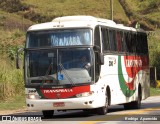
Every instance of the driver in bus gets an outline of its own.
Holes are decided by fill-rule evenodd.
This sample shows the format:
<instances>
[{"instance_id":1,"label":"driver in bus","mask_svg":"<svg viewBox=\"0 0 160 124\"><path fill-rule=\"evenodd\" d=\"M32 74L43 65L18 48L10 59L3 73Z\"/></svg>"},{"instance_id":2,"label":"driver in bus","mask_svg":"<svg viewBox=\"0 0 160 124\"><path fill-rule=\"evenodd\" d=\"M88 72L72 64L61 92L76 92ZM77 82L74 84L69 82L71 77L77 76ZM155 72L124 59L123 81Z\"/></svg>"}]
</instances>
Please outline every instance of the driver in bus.
<instances>
[{"instance_id":1,"label":"driver in bus","mask_svg":"<svg viewBox=\"0 0 160 124\"><path fill-rule=\"evenodd\" d=\"M91 65L87 60L87 57L86 56L82 56L82 58L81 56L79 62L78 67L81 68L89 69Z\"/></svg>"}]
</instances>

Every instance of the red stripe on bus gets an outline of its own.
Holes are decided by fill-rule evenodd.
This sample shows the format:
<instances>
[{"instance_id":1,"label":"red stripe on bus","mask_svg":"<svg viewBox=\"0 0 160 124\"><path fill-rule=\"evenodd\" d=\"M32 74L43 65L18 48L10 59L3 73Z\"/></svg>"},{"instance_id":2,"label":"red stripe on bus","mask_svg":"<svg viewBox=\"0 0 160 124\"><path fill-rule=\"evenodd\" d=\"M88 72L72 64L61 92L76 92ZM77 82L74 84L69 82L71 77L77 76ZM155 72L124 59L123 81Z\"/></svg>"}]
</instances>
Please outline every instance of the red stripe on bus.
<instances>
[{"instance_id":1,"label":"red stripe on bus","mask_svg":"<svg viewBox=\"0 0 160 124\"><path fill-rule=\"evenodd\" d=\"M78 86L71 88L55 88L51 89L53 88L40 89L41 93L43 94L45 98L52 99L60 99L72 97L76 95L77 94L83 93L85 92L89 92L90 90L90 85L86 85L88 86Z\"/></svg>"}]
</instances>

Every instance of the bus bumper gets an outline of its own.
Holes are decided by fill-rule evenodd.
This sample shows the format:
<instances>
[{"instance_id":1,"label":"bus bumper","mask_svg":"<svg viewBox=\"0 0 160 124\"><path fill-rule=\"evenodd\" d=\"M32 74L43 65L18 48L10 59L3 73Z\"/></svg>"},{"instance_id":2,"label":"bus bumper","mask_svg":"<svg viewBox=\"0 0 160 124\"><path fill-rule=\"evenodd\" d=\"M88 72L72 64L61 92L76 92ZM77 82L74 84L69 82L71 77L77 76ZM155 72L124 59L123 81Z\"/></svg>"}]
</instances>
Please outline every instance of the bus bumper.
<instances>
[{"instance_id":1,"label":"bus bumper","mask_svg":"<svg viewBox=\"0 0 160 124\"><path fill-rule=\"evenodd\" d=\"M77 98L61 99L26 99L26 102L28 110L64 110L81 109L88 109L97 108L103 106L104 106L105 100L103 100L103 98L96 97L98 98L96 98L92 96L88 97Z\"/></svg>"}]
</instances>

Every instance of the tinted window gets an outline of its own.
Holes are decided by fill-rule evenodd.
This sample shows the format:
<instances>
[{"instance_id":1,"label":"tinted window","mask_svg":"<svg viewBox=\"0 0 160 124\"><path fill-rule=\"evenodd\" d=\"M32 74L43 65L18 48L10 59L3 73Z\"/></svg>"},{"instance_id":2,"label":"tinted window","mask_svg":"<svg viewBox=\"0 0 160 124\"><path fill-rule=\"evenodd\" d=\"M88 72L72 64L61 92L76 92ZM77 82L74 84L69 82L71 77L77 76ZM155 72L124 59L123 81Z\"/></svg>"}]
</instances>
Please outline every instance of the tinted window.
<instances>
[{"instance_id":1,"label":"tinted window","mask_svg":"<svg viewBox=\"0 0 160 124\"><path fill-rule=\"evenodd\" d=\"M117 51L117 47L116 38L116 34L115 30L109 30L109 35L110 43L110 47L111 49L109 50L113 51Z\"/></svg>"},{"instance_id":2,"label":"tinted window","mask_svg":"<svg viewBox=\"0 0 160 124\"><path fill-rule=\"evenodd\" d=\"M119 31L117 31L116 34L117 47L117 51L120 52L123 50L123 44L122 46L123 36L123 32Z\"/></svg>"},{"instance_id":3,"label":"tinted window","mask_svg":"<svg viewBox=\"0 0 160 124\"><path fill-rule=\"evenodd\" d=\"M148 48L147 39L147 35L143 33L138 33L137 36L137 53L141 53L144 54L148 53Z\"/></svg>"},{"instance_id":4,"label":"tinted window","mask_svg":"<svg viewBox=\"0 0 160 124\"><path fill-rule=\"evenodd\" d=\"M106 28L102 28L101 30L102 36L102 41L104 53L105 52L110 50L109 38L108 33L108 29Z\"/></svg>"}]
</instances>

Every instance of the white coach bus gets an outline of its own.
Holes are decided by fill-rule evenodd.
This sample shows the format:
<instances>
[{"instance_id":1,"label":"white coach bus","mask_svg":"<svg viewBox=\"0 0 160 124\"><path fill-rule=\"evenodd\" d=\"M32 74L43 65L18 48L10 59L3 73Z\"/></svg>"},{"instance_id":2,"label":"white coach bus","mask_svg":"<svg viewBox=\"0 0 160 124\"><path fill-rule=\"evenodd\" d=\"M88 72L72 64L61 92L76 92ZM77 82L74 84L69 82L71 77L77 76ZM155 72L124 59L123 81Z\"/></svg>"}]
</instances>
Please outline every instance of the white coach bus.
<instances>
[{"instance_id":1,"label":"white coach bus","mask_svg":"<svg viewBox=\"0 0 160 124\"><path fill-rule=\"evenodd\" d=\"M34 25L29 28L26 35L26 43L24 51L24 71L25 83L26 105L29 110L42 110L44 117L49 117L53 116L55 110L81 110L88 111L92 110L98 114L106 114L108 110L108 106L117 104L124 105L124 109L139 109L141 105L141 100L146 99L149 95L149 87L150 83L149 72L149 61L148 50L147 35L145 31L122 25L110 20L98 18L90 16L67 16L63 17L59 17L50 22Z\"/></svg>"}]
</instances>

